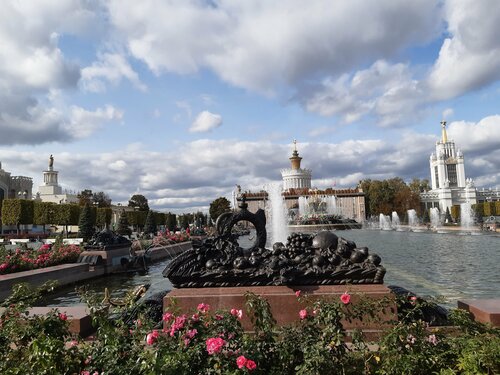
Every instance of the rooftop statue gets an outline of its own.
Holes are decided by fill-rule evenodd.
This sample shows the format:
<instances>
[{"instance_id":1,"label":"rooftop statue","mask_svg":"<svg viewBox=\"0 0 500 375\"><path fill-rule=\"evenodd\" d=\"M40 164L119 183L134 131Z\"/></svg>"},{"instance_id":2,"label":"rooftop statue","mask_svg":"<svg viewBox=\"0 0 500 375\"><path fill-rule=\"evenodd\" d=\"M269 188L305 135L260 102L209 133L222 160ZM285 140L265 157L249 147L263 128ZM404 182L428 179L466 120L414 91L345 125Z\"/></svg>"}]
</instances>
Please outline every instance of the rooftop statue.
<instances>
[{"instance_id":1,"label":"rooftop statue","mask_svg":"<svg viewBox=\"0 0 500 375\"><path fill-rule=\"evenodd\" d=\"M51 154L49 158L49 168L52 168L53 167L54 159L53 155Z\"/></svg>"},{"instance_id":2,"label":"rooftop statue","mask_svg":"<svg viewBox=\"0 0 500 375\"><path fill-rule=\"evenodd\" d=\"M381 258L375 254L370 254L367 247L358 248L355 243L338 236L329 231L321 231L314 235L310 234L294 233L288 237L286 245L279 242L273 244L272 249L264 248L267 238L265 213L260 208L255 214L248 212L244 196L238 212L221 214L216 223L217 235L200 242L193 242L193 248L177 256L162 273L176 288L241 286L294 285L370 284L381 284L386 271L380 264ZM256 229L255 243L248 249L244 249L237 243L237 235L232 233L232 227L241 221L250 221Z\"/></svg>"}]
</instances>

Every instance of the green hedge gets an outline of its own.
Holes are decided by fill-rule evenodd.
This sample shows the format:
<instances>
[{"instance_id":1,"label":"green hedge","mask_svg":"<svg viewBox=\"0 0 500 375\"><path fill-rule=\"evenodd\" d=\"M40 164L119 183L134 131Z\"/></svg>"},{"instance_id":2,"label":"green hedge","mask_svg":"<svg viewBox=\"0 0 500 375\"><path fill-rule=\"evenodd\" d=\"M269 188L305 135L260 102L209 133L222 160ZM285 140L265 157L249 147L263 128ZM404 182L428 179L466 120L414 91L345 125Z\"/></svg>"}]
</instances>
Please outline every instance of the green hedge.
<instances>
[{"instance_id":1,"label":"green hedge","mask_svg":"<svg viewBox=\"0 0 500 375\"><path fill-rule=\"evenodd\" d=\"M4 201L2 207L2 220L3 224L8 225L29 224L33 223L33 210L34 203L32 200L18 199L8 199Z\"/></svg>"}]
</instances>

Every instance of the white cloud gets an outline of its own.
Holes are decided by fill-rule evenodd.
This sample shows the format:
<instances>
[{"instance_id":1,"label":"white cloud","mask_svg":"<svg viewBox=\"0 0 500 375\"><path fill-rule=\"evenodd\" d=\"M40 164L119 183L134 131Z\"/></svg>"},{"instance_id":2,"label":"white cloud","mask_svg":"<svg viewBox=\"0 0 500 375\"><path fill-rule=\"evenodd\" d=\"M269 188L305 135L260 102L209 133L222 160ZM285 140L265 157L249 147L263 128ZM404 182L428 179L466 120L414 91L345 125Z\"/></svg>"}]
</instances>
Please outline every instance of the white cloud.
<instances>
[{"instance_id":1,"label":"white cloud","mask_svg":"<svg viewBox=\"0 0 500 375\"><path fill-rule=\"evenodd\" d=\"M471 151L477 154L485 154L489 153L493 150L500 150L500 115L495 115L486 117L476 123L473 122L457 121L450 123L448 127L448 136L453 139L460 148L464 151Z\"/></svg>"},{"instance_id":2,"label":"white cloud","mask_svg":"<svg viewBox=\"0 0 500 375\"><path fill-rule=\"evenodd\" d=\"M208 111L203 111L199 113L189 129L190 132L207 132L212 130L222 125L222 119L221 115L212 113Z\"/></svg>"},{"instance_id":3,"label":"white cloud","mask_svg":"<svg viewBox=\"0 0 500 375\"><path fill-rule=\"evenodd\" d=\"M143 83L141 81L138 75L130 65L126 58L119 54L115 53L106 53L98 55L99 59L90 66L82 69L82 85L85 90L93 92L100 92L105 91L105 80L117 86L121 81L124 78L128 80L138 89L142 91L147 91L147 86Z\"/></svg>"},{"instance_id":4,"label":"white cloud","mask_svg":"<svg viewBox=\"0 0 500 375\"><path fill-rule=\"evenodd\" d=\"M303 99L304 105L307 110L324 116L339 115L345 123L350 123L358 120L364 116L370 114L376 116L380 125L387 126L397 124L401 124L402 120L415 113L424 101L424 93L416 80L412 79L408 64L390 64L383 60L379 60L367 69L358 71L350 76L345 74L335 80L331 78L326 78L314 94Z\"/></svg>"},{"instance_id":5,"label":"white cloud","mask_svg":"<svg viewBox=\"0 0 500 375\"><path fill-rule=\"evenodd\" d=\"M65 130L74 138L83 138L87 137L93 133L105 123L113 121L117 121L123 119L123 111L120 110L108 104L105 108L99 108L94 111L89 111L77 106L72 106L69 122L65 126Z\"/></svg>"},{"instance_id":6,"label":"white cloud","mask_svg":"<svg viewBox=\"0 0 500 375\"><path fill-rule=\"evenodd\" d=\"M223 0L215 2L146 0L123 5L123 1L113 0L108 3L111 23L125 39L124 43L135 58L143 60L156 74L165 71L184 74L196 72L203 68L209 68L225 81L236 86L269 94L277 91L283 86L294 85L319 74L337 74L370 60L390 56L412 43L424 43L436 36L440 26L438 5L432 0L405 1L397 0L384 0L373 2L358 0L325 4L325 1L311 0L305 5L303 1L270 2L265 0L246 2Z\"/></svg>"},{"instance_id":7,"label":"white cloud","mask_svg":"<svg viewBox=\"0 0 500 375\"><path fill-rule=\"evenodd\" d=\"M498 36L500 32L500 7L497 0L476 1L472 0L446 0L445 11L450 37L445 40L442 46L437 59L428 78L428 84L432 90L435 99L448 99L482 87L500 78L500 40Z\"/></svg>"},{"instance_id":8,"label":"white cloud","mask_svg":"<svg viewBox=\"0 0 500 375\"><path fill-rule=\"evenodd\" d=\"M79 0L62 0L57 2L49 1L30 2L26 1L8 1L3 3L0 15L0 88L0 144L39 144L53 141L66 142L72 139L72 134L66 133L65 128L68 118L63 107L57 104L63 90L76 88L80 75L80 68L76 63L66 58L59 46L60 34L81 36L100 32L102 21L102 10L98 2Z\"/></svg>"},{"instance_id":9,"label":"white cloud","mask_svg":"<svg viewBox=\"0 0 500 375\"><path fill-rule=\"evenodd\" d=\"M442 116L443 120L448 120L453 116L454 112L455 111L451 108L447 108L443 111Z\"/></svg>"}]
</instances>

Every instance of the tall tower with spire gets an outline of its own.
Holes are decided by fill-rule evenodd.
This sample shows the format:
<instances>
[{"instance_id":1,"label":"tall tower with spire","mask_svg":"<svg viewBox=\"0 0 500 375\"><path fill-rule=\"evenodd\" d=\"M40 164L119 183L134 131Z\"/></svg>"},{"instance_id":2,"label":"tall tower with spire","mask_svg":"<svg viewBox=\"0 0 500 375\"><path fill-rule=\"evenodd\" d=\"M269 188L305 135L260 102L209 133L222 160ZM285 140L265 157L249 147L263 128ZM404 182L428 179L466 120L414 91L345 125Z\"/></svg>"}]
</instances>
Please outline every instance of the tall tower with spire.
<instances>
[{"instance_id":1,"label":"tall tower with spire","mask_svg":"<svg viewBox=\"0 0 500 375\"><path fill-rule=\"evenodd\" d=\"M446 131L446 121L441 121L441 131L442 135L440 141L436 142L436 151L430 155L430 164L432 189L449 188L465 188L466 184L464 161L464 156L460 149L457 151L453 140L449 140Z\"/></svg>"},{"instance_id":2,"label":"tall tower with spire","mask_svg":"<svg viewBox=\"0 0 500 375\"><path fill-rule=\"evenodd\" d=\"M291 168L282 169L281 173L283 181L283 190L287 191L291 189L300 189L311 188L311 179L312 173L310 169L305 169L301 168L301 158L297 150L297 142L298 141L294 140L294 147L292 155L289 159L291 163Z\"/></svg>"}]
</instances>

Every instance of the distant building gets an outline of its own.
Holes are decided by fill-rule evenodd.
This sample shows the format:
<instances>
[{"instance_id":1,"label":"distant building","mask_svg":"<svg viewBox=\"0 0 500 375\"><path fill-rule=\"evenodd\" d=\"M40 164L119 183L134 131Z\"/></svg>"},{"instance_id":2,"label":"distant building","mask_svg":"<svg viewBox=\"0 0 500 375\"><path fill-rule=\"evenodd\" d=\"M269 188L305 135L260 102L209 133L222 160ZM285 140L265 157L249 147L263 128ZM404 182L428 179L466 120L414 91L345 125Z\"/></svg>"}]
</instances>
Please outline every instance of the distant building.
<instances>
[{"instance_id":1,"label":"distant building","mask_svg":"<svg viewBox=\"0 0 500 375\"><path fill-rule=\"evenodd\" d=\"M473 180L466 178L464 156L461 150L457 149L454 141L448 139L446 129L446 121L441 122L442 131L441 140L436 142L436 151L430 155L431 190L426 192L421 193L420 197L423 207L427 209L434 207L439 208L441 212L445 212L447 208L465 203L475 204L480 202L500 200L500 189L476 189Z\"/></svg>"},{"instance_id":2,"label":"distant building","mask_svg":"<svg viewBox=\"0 0 500 375\"><path fill-rule=\"evenodd\" d=\"M39 186L37 196L36 194L36 199L45 202L50 202L59 204L68 203L78 203L78 198L76 194L72 194L67 192L63 192L62 187L58 183L58 171L54 170L53 163L54 165L54 159L52 155L50 155L48 169L43 172L43 185Z\"/></svg>"},{"instance_id":3,"label":"distant building","mask_svg":"<svg viewBox=\"0 0 500 375\"><path fill-rule=\"evenodd\" d=\"M352 219L361 222L366 219L365 204L365 195L361 188L336 189L330 188L322 190L311 188L312 170L301 168L301 158L297 150L295 140L293 154L289 159L292 167L281 170L283 182L283 196L290 215L293 216L300 215L301 204L308 201L310 205L315 204L326 206L326 202L334 202L335 208L335 212L345 218ZM268 198L267 191L261 191L259 192L245 192L246 200L248 204L248 211L255 212L260 208L265 210ZM237 194L237 200L241 199L242 192L239 188Z\"/></svg>"},{"instance_id":4,"label":"distant building","mask_svg":"<svg viewBox=\"0 0 500 375\"><path fill-rule=\"evenodd\" d=\"M0 161L0 200L5 199L32 199L32 191L33 183L32 178L24 176L12 176L11 173L6 171L2 169L2 164Z\"/></svg>"}]
</instances>

